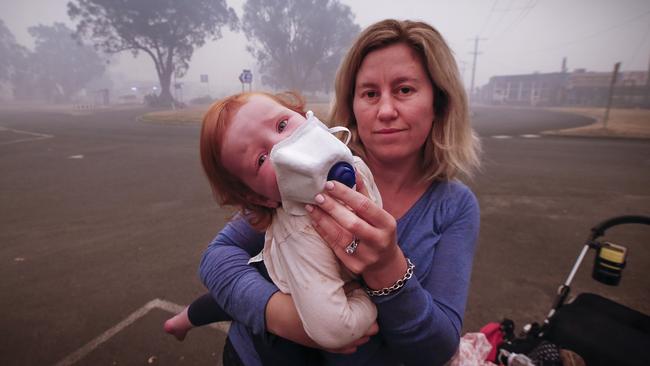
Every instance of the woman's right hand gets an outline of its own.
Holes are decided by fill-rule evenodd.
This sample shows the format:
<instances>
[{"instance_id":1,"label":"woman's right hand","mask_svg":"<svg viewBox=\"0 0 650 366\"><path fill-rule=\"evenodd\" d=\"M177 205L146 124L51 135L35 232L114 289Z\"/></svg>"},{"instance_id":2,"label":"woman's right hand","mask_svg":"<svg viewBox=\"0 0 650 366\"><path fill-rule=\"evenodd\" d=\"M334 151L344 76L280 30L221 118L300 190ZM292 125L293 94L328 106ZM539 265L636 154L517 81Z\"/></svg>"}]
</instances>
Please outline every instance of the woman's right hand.
<instances>
[{"instance_id":1,"label":"woman's right hand","mask_svg":"<svg viewBox=\"0 0 650 366\"><path fill-rule=\"evenodd\" d=\"M350 344L340 348L334 349L325 349L312 340L305 331L295 305L291 296L278 291L272 295L268 302L265 313L267 330L272 333L289 340L307 347L322 349L330 353L350 354L356 352L357 348L368 341L371 336L378 333L379 328L376 322L368 329L364 335Z\"/></svg>"},{"instance_id":2,"label":"woman's right hand","mask_svg":"<svg viewBox=\"0 0 650 366\"><path fill-rule=\"evenodd\" d=\"M357 183L357 191L335 181L328 181L325 185L325 191L315 197L316 204L305 205L308 212L314 228L330 247L345 266L354 273L362 276L367 286L373 289L381 289L389 286L403 276L407 268L406 259L397 242L396 221L391 214L376 204L370 199L361 179ZM357 240L358 246L352 253L347 253L347 247L353 239Z\"/></svg>"}]
</instances>

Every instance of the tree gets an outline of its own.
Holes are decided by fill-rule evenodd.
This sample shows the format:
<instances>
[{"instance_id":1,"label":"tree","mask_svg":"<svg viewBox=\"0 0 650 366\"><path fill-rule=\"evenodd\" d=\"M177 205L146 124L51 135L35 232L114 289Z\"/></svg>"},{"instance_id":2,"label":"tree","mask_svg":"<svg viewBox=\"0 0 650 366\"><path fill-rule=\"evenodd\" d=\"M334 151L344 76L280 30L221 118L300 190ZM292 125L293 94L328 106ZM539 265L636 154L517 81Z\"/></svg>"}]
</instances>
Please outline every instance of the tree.
<instances>
[{"instance_id":1,"label":"tree","mask_svg":"<svg viewBox=\"0 0 650 366\"><path fill-rule=\"evenodd\" d=\"M19 99L28 99L43 98L52 101L63 101L68 99L94 77L101 76L105 67L102 60L91 47L84 46L71 39L73 31L61 23L56 23L52 26L39 25L29 28L29 32L35 39L35 47L33 52L21 45L17 44L15 38L0 19L0 81L9 81L12 87L14 98Z\"/></svg>"},{"instance_id":2,"label":"tree","mask_svg":"<svg viewBox=\"0 0 650 366\"><path fill-rule=\"evenodd\" d=\"M33 53L28 56L27 67L34 76L39 95L53 102L69 101L71 97L95 78L101 77L106 68L106 61L90 46L81 44L73 39L73 30L61 23L55 23L51 26L39 25L28 28L29 33L35 38L35 45Z\"/></svg>"},{"instance_id":3,"label":"tree","mask_svg":"<svg viewBox=\"0 0 650 366\"><path fill-rule=\"evenodd\" d=\"M250 43L247 49L257 59L262 77L262 82L275 88L286 88L302 91L331 90L336 69L344 53L360 30L359 26L354 23L354 16L349 7L336 0L247 0L244 6L242 25L245 34Z\"/></svg>"},{"instance_id":4,"label":"tree","mask_svg":"<svg viewBox=\"0 0 650 366\"><path fill-rule=\"evenodd\" d=\"M74 20L78 19L76 34L79 38L87 37L93 39L97 47L108 53L116 53L129 50L136 56L140 51L148 54L154 62L161 88L160 101L167 106L174 102L170 89L172 74L182 78L186 71L195 48L203 45L208 37L215 39L221 38L221 28L226 24L232 29L237 29L237 17L233 9L228 7L224 0L76 0L68 3L68 15Z\"/></svg>"},{"instance_id":5,"label":"tree","mask_svg":"<svg viewBox=\"0 0 650 366\"><path fill-rule=\"evenodd\" d=\"M14 36L1 19L0 20L0 81L6 81L10 79L17 60L17 54L20 50L20 46L17 44Z\"/></svg>"}]
</instances>

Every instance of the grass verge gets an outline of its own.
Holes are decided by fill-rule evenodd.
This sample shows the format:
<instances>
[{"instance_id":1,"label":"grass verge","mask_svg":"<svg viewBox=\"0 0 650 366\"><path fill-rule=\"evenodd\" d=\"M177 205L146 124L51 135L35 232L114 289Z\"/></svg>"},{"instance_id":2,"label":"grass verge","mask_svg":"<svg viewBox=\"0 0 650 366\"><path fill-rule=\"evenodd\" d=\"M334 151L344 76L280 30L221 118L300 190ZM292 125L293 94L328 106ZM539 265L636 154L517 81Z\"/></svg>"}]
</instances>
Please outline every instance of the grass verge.
<instances>
[{"instance_id":1,"label":"grass verge","mask_svg":"<svg viewBox=\"0 0 650 366\"><path fill-rule=\"evenodd\" d=\"M613 137L650 139L650 110L644 109L611 109L606 127L603 122L605 112L605 108L566 108L547 108L550 110L575 114L589 117L594 119L594 123L590 125L575 128L547 131L542 133L552 135L573 136L594 137Z\"/></svg>"},{"instance_id":2,"label":"grass verge","mask_svg":"<svg viewBox=\"0 0 650 366\"><path fill-rule=\"evenodd\" d=\"M139 117L140 120L145 122L160 123L164 124L169 123L173 124L196 123L201 123L204 115L207 111L210 105L200 105L183 109L149 112ZM329 110L329 103L307 103L307 110L313 110L318 119L325 120Z\"/></svg>"}]
</instances>

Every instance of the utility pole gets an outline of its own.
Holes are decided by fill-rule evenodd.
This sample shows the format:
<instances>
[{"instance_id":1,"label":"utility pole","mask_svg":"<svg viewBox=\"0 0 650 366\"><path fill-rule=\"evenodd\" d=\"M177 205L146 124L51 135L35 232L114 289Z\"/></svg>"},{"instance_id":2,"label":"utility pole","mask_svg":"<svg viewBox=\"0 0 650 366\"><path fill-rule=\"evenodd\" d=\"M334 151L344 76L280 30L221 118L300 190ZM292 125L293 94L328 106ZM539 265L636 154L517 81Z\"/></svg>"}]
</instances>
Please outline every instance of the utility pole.
<instances>
[{"instance_id":1,"label":"utility pole","mask_svg":"<svg viewBox=\"0 0 650 366\"><path fill-rule=\"evenodd\" d=\"M607 104L603 121L604 129L606 129L609 116L610 109L613 97L614 89L618 73L621 63L622 62L617 62L614 67L613 73L612 74L610 86L609 91L608 101Z\"/></svg>"},{"instance_id":2,"label":"utility pole","mask_svg":"<svg viewBox=\"0 0 650 366\"><path fill-rule=\"evenodd\" d=\"M648 67L648 68L646 76L646 83L645 88L646 86L645 93L645 106L646 108L650 108L650 60L649 58Z\"/></svg>"},{"instance_id":3,"label":"utility pole","mask_svg":"<svg viewBox=\"0 0 650 366\"><path fill-rule=\"evenodd\" d=\"M488 40L485 38L479 38L477 35L474 39L474 52L470 52L473 56L472 74L471 78L470 91L470 104L472 99L472 97L474 93L475 73L476 69L477 57L482 52L478 52L479 41L484 40Z\"/></svg>"}]
</instances>

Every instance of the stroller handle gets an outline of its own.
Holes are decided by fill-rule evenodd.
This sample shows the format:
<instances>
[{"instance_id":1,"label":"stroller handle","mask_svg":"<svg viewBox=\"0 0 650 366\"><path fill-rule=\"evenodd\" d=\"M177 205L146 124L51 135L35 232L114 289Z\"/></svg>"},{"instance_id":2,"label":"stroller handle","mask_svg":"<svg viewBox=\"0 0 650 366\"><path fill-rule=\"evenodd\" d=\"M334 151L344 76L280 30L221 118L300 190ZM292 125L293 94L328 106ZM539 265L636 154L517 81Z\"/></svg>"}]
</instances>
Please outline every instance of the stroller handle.
<instances>
[{"instance_id":1,"label":"stroller handle","mask_svg":"<svg viewBox=\"0 0 650 366\"><path fill-rule=\"evenodd\" d=\"M628 224L641 224L650 225L650 217L642 215L626 215L622 216L617 216L603 221L592 228L589 236L569 274L565 282L559 287L551 309L543 323L544 327L548 326L550 320L558 309L563 306L565 301L568 296L570 289L570 285L577 271L589 249L596 249L600 248L602 244L596 242L596 239L604 235L606 230L617 225ZM543 334L545 330L543 328L539 334Z\"/></svg>"},{"instance_id":2,"label":"stroller handle","mask_svg":"<svg viewBox=\"0 0 650 366\"><path fill-rule=\"evenodd\" d=\"M591 235L588 241L592 241L599 237L603 236L605 233L605 231L612 227L623 224L641 224L650 225L650 217L646 216L638 215L627 215L623 216L619 216L608 219L602 222L595 226L591 230Z\"/></svg>"}]
</instances>

